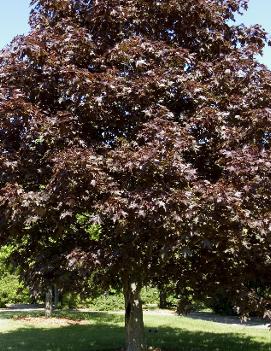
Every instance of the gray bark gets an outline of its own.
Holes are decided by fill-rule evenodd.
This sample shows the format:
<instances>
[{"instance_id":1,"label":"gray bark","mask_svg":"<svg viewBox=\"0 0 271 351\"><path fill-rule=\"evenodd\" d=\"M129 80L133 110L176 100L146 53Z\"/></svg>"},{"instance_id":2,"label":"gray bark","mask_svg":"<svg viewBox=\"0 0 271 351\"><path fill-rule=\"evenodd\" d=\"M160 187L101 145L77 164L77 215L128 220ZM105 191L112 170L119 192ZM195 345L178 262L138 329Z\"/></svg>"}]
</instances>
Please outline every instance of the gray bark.
<instances>
[{"instance_id":1,"label":"gray bark","mask_svg":"<svg viewBox=\"0 0 271 351\"><path fill-rule=\"evenodd\" d=\"M144 333L144 328L143 315L142 302L140 298L140 287L135 283L127 282L124 287L125 307L125 320L126 342L126 351L145 351L146 349Z\"/></svg>"},{"instance_id":2,"label":"gray bark","mask_svg":"<svg viewBox=\"0 0 271 351\"><path fill-rule=\"evenodd\" d=\"M58 289L56 285L54 285L54 307L57 308L59 303L59 293Z\"/></svg>"},{"instance_id":3,"label":"gray bark","mask_svg":"<svg viewBox=\"0 0 271 351\"><path fill-rule=\"evenodd\" d=\"M46 291L45 302L45 316L47 317L51 317L53 310L53 296L52 289L51 287Z\"/></svg>"}]
</instances>

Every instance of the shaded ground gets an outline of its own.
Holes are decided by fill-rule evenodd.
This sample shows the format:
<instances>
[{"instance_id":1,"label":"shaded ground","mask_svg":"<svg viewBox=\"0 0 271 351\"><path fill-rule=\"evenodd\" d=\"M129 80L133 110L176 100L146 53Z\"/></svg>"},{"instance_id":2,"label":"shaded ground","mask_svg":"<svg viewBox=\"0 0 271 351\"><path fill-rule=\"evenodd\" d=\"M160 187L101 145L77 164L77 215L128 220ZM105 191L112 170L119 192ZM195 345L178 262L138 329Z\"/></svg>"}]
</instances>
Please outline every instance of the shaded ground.
<instances>
[{"instance_id":1,"label":"shaded ground","mask_svg":"<svg viewBox=\"0 0 271 351\"><path fill-rule=\"evenodd\" d=\"M0 313L0 351L111 351L120 350L124 342L123 316L119 314L108 313L72 312L57 312L54 318L48 319L41 317L42 311L29 312L9 311ZM243 328L196 319L169 315L160 315L147 313L145 317L146 329L146 336L148 345L160 348L164 351L271 351L271 333L267 330L243 327ZM56 318L61 322L56 324Z\"/></svg>"}]
</instances>

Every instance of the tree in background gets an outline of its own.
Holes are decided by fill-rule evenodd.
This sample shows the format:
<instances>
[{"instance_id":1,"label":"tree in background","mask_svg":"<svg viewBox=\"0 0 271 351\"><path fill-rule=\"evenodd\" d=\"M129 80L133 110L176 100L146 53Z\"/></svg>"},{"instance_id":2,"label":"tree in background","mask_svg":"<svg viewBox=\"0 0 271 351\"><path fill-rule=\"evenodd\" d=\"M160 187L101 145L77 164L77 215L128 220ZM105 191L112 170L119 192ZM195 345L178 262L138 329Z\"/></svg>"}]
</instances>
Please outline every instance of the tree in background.
<instances>
[{"instance_id":1,"label":"tree in background","mask_svg":"<svg viewBox=\"0 0 271 351\"><path fill-rule=\"evenodd\" d=\"M238 0L103 0L35 0L30 20L31 32L26 36L17 37L1 54L0 73L0 139L1 237L3 242L14 242L23 248L31 245L31 253L45 252L47 247L61 249L61 266L81 276L82 281L92 278L94 283L103 288L122 288L125 298L125 318L127 351L145 350L142 306L139 290L153 280L157 285L161 277L174 281L179 292L187 295L187 289L198 295L219 284L232 287L239 301L240 311L250 308L264 309L268 307L266 299L255 300L253 290L245 286L249 275L264 271L270 278L270 119L271 75L269 70L254 59L266 43L266 33L258 26L248 28L231 24L235 13L247 8L247 1ZM94 235L87 229L92 226L99 226Z\"/></svg>"},{"instance_id":2,"label":"tree in background","mask_svg":"<svg viewBox=\"0 0 271 351\"><path fill-rule=\"evenodd\" d=\"M82 298L89 295L96 296L101 292L96 284L92 284L92 279L93 271L86 268L76 269L69 264L73 261L66 259L75 246L88 246L91 238L96 238L100 231L100 226L93 224L89 225L86 223L88 216L83 215L76 215L75 222L66 234L59 237L51 237L49 232L47 236L40 236L33 232L27 233L28 229L23 237L13 243L13 247L8 256L8 260L17 270L26 285L30 288L31 294L34 298L45 302L45 312L48 317L52 314L53 307L57 307L59 293L67 300L67 295L75 293L80 294ZM69 303L70 307L75 304L71 300Z\"/></svg>"}]
</instances>

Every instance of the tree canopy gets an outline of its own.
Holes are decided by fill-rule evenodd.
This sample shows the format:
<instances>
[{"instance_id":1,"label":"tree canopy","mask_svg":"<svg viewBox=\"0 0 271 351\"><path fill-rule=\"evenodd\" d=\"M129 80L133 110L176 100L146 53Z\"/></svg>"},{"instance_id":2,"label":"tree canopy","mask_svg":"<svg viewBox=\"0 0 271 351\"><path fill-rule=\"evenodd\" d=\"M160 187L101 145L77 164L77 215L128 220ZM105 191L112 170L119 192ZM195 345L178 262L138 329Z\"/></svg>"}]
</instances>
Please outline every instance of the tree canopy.
<instances>
[{"instance_id":1,"label":"tree canopy","mask_svg":"<svg viewBox=\"0 0 271 351\"><path fill-rule=\"evenodd\" d=\"M75 273L79 285L91 276L96 285L120 287L125 291L126 308L127 351L144 350L143 323L139 292L146 283L170 280L183 295L188 287L198 294L206 293L215 286L222 285L236 295L237 304L243 312L255 309L267 310L269 302L265 295L259 295L250 283L258 279L265 286L270 286L271 268L270 214L271 190L270 155L271 72L255 60L267 41L267 33L258 25L250 27L233 24L235 13L247 9L247 1L233 0L34 0L30 20L31 30L28 35L18 37L0 53L0 229L1 241L17 243L16 260L24 266L24 273L34 285L56 278L58 268ZM46 276L34 264L44 260L52 265Z\"/></svg>"}]
</instances>

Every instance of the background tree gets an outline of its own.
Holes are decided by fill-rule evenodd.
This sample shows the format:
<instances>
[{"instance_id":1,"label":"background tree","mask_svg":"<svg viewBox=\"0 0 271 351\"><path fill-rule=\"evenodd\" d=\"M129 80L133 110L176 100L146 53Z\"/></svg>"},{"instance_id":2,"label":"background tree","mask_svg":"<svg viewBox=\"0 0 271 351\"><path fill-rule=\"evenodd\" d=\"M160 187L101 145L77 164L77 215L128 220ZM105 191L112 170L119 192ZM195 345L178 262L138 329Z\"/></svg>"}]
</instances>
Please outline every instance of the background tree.
<instances>
[{"instance_id":1,"label":"background tree","mask_svg":"<svg viewBox=\"0 0 271 351\"><path fill-rule=\"evenodd\" d=\"M86 214L76 215L75 225L65 234L58 238L50 236L49 234L41 236L34 232L30 234L26 231L26 235L21 239L15 242L7 260L16 268L26 285L30 287L32 296L42 301L45 301L45 311L47 316L51 315L53 308L58 306L58 293L60 292L62 296L68 293L75 293L80 294L82 298L88 295L96 296L99 291L97 286L92 283L92 276L93 272L88 272L87 268L78 270L73 268L70 261L67 257L75 246L85 246L89 244L89 238L96 238L99 234L101 228L97 225L88 225L87 220L88 216ZM68 305L72 307L72 300ZM30 227L26 230L30 231Z\"/></svg>"},{"instance_id":2,"label":"background tree","mask_svg":"<svg viewBox=\"0 0 271 351\"><path fill-rule=\"evenodd\" d=\"M63 264L87 279L92 274L97 285L124 289L126 311L125 316L127 351L137 351L145 348L140 290L145 285L167 275L176 282L178 291L185 293L187 288L199 293L219 283L230 285L241 302L253 302L253 290L244 288L248 276L262 270L270 276L270 77L270 71L254 59L266 42L266 34L259 26L249 27L231 25L234 14L247 6L246 0L163 0L159 1L141 0L38 0L32 2L30 35L18 37L1 53L0 74L0 100L1 234L3 241L22 243L30 239L35 254L45 241L62 241ZM77 229L78 217L86 213L88 224L102 226L96 237L89 236L85 228ZM268 302L261 298L256 308L266 308ZM75 233L86 237L77 241Z\"/></svg>"}]
</instances>

